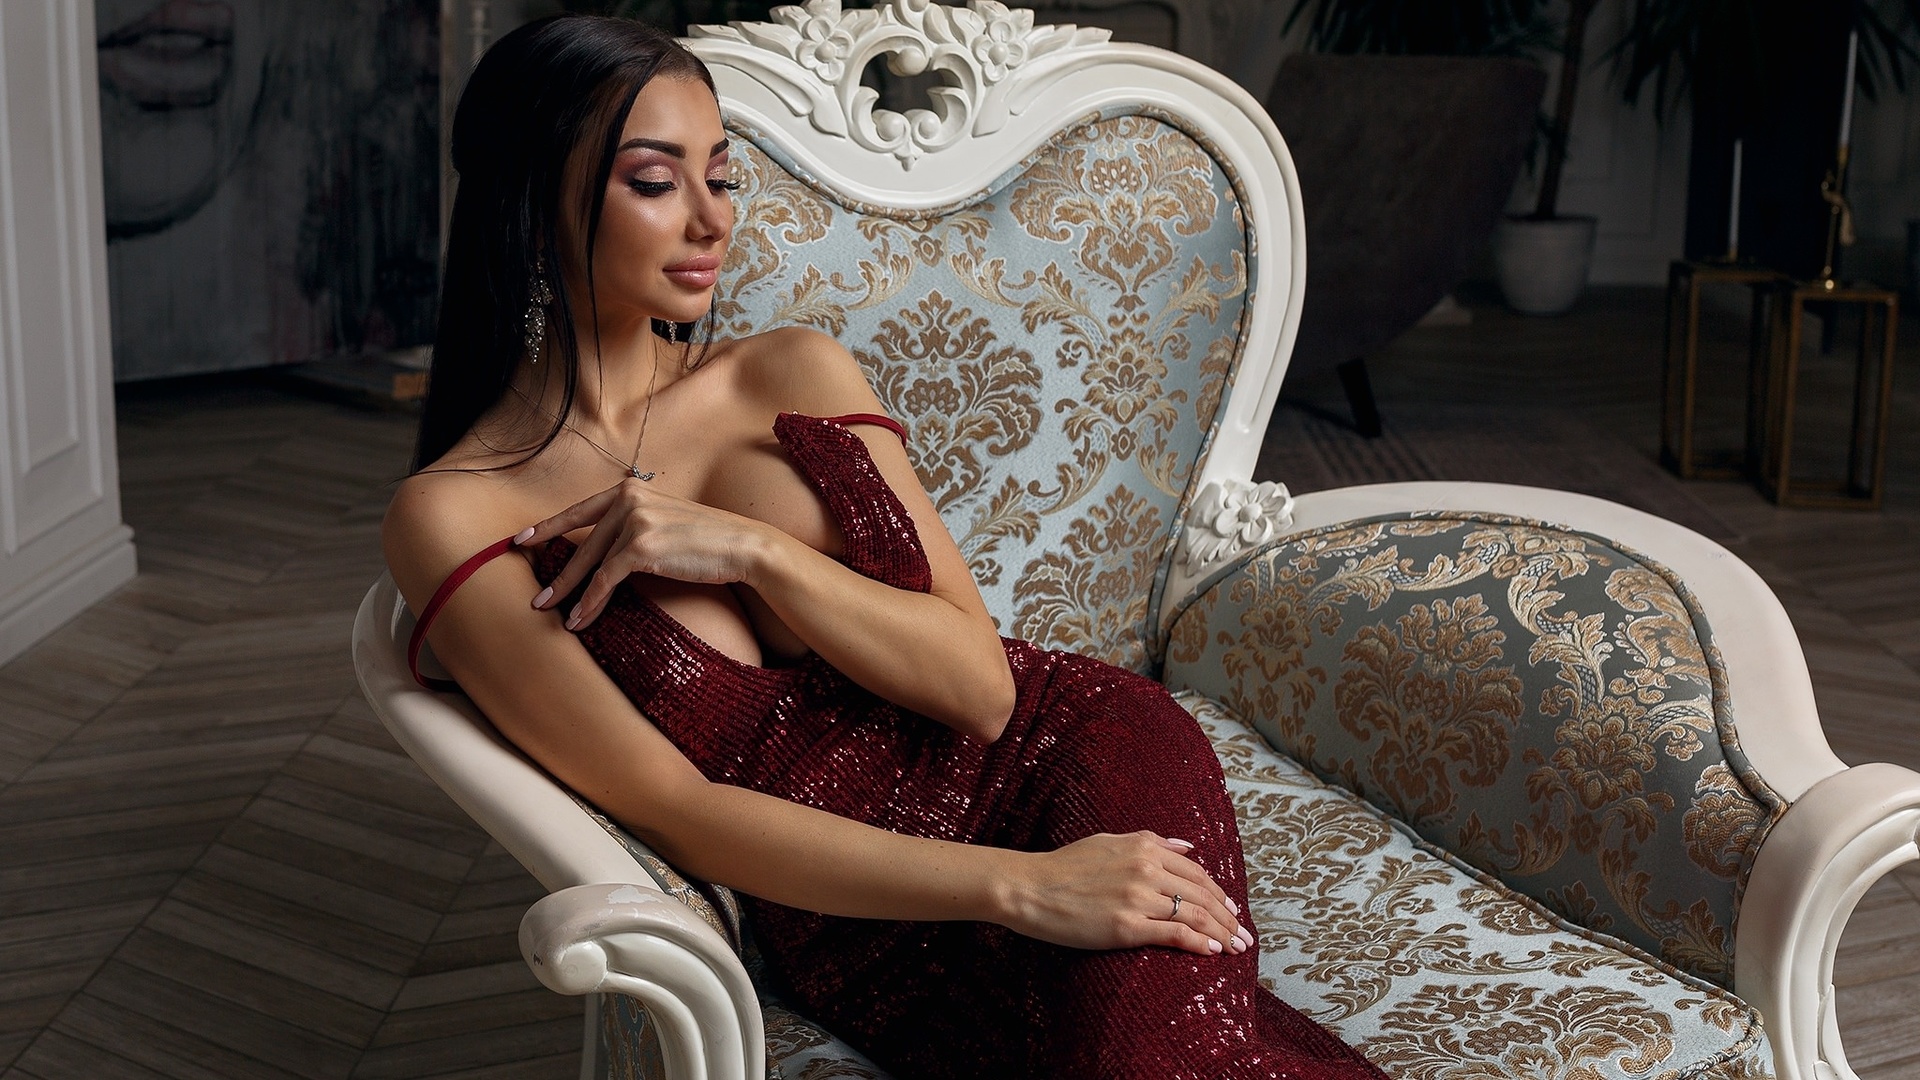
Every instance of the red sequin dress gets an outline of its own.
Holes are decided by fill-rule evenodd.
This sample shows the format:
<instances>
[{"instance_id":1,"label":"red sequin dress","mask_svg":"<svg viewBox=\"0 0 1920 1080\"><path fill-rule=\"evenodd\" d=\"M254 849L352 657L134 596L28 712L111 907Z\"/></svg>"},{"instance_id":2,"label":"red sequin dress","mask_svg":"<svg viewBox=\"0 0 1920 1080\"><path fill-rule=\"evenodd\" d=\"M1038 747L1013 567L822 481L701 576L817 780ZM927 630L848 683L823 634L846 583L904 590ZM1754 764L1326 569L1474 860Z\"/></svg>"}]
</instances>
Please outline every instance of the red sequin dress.
<instances>
[{"instance_id":1,"label":"red sequin dress","mask_svg":"<svg viewBox=\"0 0 1920 1080\"><path fill-rule=\"evenodd\" d=\"M986 746L866 691L816 655L780 669L743 664L714 649L637 591L622 587L580 639L635 704L713 781L749 787L899 833L1024 850L1050 850L1092 833L1147 829L1196 844L1191 854L1245 910L1245 876L1237 828L1215 753L1194 720L1151 680L1088 658L1005 640L1019 699L1001 740ZM957 1077L1179 1080L1186 1078L1384 1078L1364 1057L1256 984L1256 951L1205 957L1165 948L1089 951L1050 945L986 923L881 921L832 917L748 898L754 936L786 1000L905 1080ZM845 533L845 565L897 588L926 592L932 576L913 523L872 462L863 441L835 420L786 413L776 422L775 435ZM543 583L558 575L573 547L558 539L534 560Z\"/></svg>"}]
</instances>

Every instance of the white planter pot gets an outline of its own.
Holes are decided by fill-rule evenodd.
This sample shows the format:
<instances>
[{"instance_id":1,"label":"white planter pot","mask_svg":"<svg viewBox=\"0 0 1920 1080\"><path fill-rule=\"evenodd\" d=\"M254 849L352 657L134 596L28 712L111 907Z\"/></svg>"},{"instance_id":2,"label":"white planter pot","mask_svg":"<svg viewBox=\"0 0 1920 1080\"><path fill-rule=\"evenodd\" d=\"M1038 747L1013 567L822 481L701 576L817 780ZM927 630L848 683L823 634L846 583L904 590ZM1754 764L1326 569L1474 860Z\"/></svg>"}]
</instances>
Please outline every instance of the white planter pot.
<instances>
[{"instance_id":1,"label":"white planter pot","mask_svg":"<svg viewBox=\"0 0 1920 1080\"><path fill-rule=\"evenodd\" d=\"M1540 220L1517 217L1505 217L1496 232L1494 243L1495 264L1504 297L1512 309L1528 315L1558 315L1570 309L1585 288L1591 262L1597 223L1594 217L1570 216Z\"/></svg>"}]
</instances>

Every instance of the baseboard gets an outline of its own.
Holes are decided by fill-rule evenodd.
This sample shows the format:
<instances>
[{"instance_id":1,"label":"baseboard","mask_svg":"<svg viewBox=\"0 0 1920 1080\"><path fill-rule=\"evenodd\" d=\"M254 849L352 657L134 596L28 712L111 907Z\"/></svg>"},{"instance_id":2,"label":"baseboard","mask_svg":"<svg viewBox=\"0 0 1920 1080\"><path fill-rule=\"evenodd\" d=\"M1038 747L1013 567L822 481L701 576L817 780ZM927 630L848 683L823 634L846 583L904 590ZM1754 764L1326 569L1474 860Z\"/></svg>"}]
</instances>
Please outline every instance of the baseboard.
<instances>
[{"instance_id":1,"label":"baseboard","mask_svg":"<svg viewBox=\"0 0 1920 1080\"><path fill-rule=\"evenodd\" d=\"M0 601L0 658L0 664L6 663L133 578L137 569L132 530L122 523L97 540L78 549L42 575L40 587L24 589Z\"/></svg>"}]
</instances>

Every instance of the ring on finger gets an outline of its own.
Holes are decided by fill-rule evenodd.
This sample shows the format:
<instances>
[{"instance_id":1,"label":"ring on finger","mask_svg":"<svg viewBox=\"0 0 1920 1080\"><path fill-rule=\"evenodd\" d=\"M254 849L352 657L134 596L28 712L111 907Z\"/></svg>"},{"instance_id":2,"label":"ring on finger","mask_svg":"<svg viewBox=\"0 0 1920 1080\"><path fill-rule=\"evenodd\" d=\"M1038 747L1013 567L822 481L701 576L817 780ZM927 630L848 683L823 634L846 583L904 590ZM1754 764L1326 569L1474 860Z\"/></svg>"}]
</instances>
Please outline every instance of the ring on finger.
<instances>
[{"instance_id":1,"label":"ring on finger","mask_svg":"<svg viewBox=\"0 0 1920 1080\"><path fill-rule=\"evenodd\" d=\"M1178 915L1183 899L1180 894L1175 894L1172 898L1172 909L1169 917L1169 921L1177 919Z\"/></svg>"}]
</instances>

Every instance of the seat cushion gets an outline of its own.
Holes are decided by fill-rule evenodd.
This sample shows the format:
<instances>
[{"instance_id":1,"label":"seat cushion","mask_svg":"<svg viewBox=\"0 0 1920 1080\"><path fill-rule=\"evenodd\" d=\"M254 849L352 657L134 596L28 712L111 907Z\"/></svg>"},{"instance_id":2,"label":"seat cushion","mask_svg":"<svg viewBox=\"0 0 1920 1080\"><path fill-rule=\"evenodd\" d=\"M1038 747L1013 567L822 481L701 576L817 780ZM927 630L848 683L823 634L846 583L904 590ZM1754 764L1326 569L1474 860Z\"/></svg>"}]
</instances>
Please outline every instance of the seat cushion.
<instances>
[{"instance_id":1,"label":"seat cushion","mask_svg":"<svg viewBox=\"0 0 1920 1080\"><path fill-rule=\"evenodd\" d=\"M1247 851L1250 904L1261 939L1262 983L1363 1051L1398 1080L1494 1080L1507 1077L1645 1080L1654 1077L1746 1080L1772 1076L1772 1053L1756 1012L1729 992L1659 962L1622 941L1574 927L1517 892L1439 852L1354 795L1320 780L1270 747L1250 724L1202 694L1176 695L1199 720L1220 754ZM884 1080L887 1074L854 1049L769 996L764 998L770 1080ZM643 1012L617 996L603 1013L606 1056L600 1076L621 1079L663 1076Z\"/></svg>"},{"instance_id":2,"label":"seat cushion","mask_svg":"<svg viewBox=\"0 0 1920 1080\"><path fill-rule=\"evenodd\" d=\"M1283 999L1320 1021L1400 1080L1490 1080L1501 1077L1645 1078L1654 1077L1747 1078L1772 1076L1772 1055L1758 1013L1720 987L1681 973L1617 939L1576 928L1517 892L1439 852L1364 801L1317 778L1270 747L1252 725L1213 700L1188 692L1178 698L1197 717L1219 751L1239 817L1247 857L1252 915L1261 937L1261 978Z\"/></svg>"}]
</instances>

